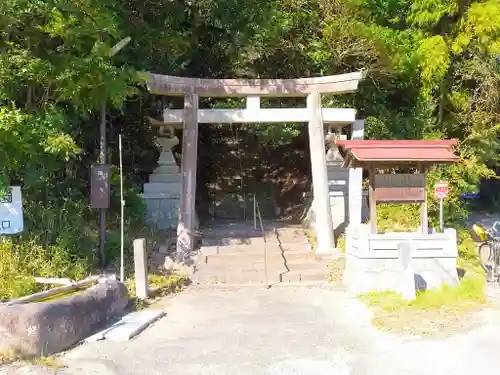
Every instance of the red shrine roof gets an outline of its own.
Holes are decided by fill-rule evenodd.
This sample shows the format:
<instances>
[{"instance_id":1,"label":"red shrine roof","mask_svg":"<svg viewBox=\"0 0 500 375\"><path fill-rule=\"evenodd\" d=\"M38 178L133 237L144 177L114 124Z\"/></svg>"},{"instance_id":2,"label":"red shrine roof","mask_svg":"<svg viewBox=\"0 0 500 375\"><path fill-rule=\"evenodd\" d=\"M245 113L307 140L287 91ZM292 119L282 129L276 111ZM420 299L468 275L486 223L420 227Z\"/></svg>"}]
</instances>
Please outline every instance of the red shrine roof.
<instances>
[{"instance_id":1,"label":"red shrine roof","mask_svg":"<svg viewBox=\"0 0 500 375\"><path fill-rule=\"evenodd\" d=\"M342 151L348 154L358 162L424 162L440 164L443 163L452 163L458 161L460 158L453 153L452 147L459 143L455 138L451 140L336 140L336 143Z\"/></svg>"}]
</instances>

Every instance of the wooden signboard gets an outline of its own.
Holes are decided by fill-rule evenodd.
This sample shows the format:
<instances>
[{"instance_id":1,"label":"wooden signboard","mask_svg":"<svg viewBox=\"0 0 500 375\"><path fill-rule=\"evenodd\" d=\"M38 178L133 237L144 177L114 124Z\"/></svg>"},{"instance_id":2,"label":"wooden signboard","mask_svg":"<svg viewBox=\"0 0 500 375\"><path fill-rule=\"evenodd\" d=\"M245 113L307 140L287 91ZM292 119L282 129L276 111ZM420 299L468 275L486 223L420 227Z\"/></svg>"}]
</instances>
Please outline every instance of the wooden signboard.
<instances>
[{"instance_id":1,"label":"wooden signboard","mask_svg":"<svg viewBox=\"0 0 500 375\"><path fill-rule=\"evenodd\" d=\"M96 164L91 165L91 196L90 202L91 208L100 209L105 209L109 208L110 200L110 165Z\"/></svg>"},{"instance_id":2,"label":"wooden signboard","mask_svg":"<svg viewBox=\"0 0 500 375\"><path fill-rule=\"evenodd\" d=\"M425 174L380 174L375 175L374 190L375 201L378 203L425 203L425 182L426 184Z\"/></svg>"}]
</instances>

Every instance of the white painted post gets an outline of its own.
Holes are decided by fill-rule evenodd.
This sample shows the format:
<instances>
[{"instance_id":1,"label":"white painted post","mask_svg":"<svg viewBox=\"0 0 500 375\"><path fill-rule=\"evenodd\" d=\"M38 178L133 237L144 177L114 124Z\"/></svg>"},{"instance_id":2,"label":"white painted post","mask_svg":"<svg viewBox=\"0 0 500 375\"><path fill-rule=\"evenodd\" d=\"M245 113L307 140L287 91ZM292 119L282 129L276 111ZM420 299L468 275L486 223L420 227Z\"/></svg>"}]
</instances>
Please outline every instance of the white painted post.
<instances>
[{"instance_id":1,"label":"white painted post","mask_svg":"<svg viewBox=\"0 0 500 375\"><path fill-rule=\"evenodd\" d=\"M184 106L184 123L182 147L181 173L182 175L182 191L180 199L180 209L179 222L177 232L178 236L177 243L177 255L178 261L183 262L186 257L194 248L194 234L196 223L195 201L196 195L197 154L198 132L198 121L197 117L199 100L198 95L186 92Z\"/></svg>"},{"instance_id":2,"label":"white painted post","mask_svg":"<svg viewBox=\"0 0 500 375\"><path fill-rule=\"evenodd\" d=\"M307 96L307 106L309 114L309 121L308 125L313 184L313 205L315 212L315 219L316 223L315 227L318 245L316 251L319 253L331 253L334 248L334 236L329 195L328 178L326 160L326 155L324 131L323 122L321 116L321 104L320 93L312 93Z\"/></svg>"},{"instance_id":3,"label":"white painted post","mask_svg":"<svg viewBox=\"0 0 500 375\"><path fill-rule=\"evenodd\" d=\"M349 204L348 213L349 217L348 220L349 226L354 227L359 226L362 222L362 205L363 201L362 188L362 175L363 173L362 168L349 168L349 179L348 194ZM352 127L351 140L360 140L364 139L364 120L356 120Z\"/></svg>"},{"instance_id":4,"label":"white painted post","mask_svg":"<svg viewBox=\"0 0 500 375\"><path fill-rule=\"evenodd\" d=\"M398 292L402 295L403 299L408 300L414 300L416 297L415 279L412 264L412 246L411 242L402 242L398 244L398 250L400 265L400 279L396 287Z\"/></svg>"},{"instance_id":5,"label":"white painted post","mask_svg":"<svg viewBox=\"0 0 500 375\"><path fill-rule=\"evenodd\" d=\"M442 197L440 197L439 206L439 211L440 227L440 231L441 233L444 232L444 215L443 204L444 198Z\"/></svg>"},{"instance_id":6,"label":"white painted post","mask_svg":"<svg viewBox=\"0 0 500 375\"><path fill-rule=\"evenodd\" d=\"M138 298L143 299L148 298L148 276L147 263L146 240L143 238L133 240L134 258L135 284L136 288L136 294Z\"/></svg>"}]
</instances>

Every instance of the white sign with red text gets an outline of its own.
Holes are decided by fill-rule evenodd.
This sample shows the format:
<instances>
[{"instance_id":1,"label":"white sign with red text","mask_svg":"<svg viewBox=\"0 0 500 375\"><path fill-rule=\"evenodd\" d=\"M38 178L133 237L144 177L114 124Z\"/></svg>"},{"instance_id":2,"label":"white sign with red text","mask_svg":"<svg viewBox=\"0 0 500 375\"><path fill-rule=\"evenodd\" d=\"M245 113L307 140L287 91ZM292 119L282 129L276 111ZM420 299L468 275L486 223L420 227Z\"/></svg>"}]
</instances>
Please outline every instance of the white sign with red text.
<instances>
[{"instance_id":1,"label":"white sign with red text","mask_svg":"<svg viewBox=\"0 0 500 375\"><path fill-rule=\"evenodd\" d=\"M446 181L441 181L435 185L435 195L436 197L441 199L446 197L448 195L449 191L448 182Z\"/></svg>"}]
</instances>

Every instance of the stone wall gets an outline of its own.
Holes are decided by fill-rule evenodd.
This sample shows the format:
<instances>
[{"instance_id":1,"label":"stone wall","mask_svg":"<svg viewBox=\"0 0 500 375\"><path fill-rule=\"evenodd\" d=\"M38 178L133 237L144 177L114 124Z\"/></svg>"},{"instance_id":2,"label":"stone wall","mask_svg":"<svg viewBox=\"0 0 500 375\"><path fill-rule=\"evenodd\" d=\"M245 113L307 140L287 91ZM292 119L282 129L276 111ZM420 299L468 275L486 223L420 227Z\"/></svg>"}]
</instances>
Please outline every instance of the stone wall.
<instances>
[{"instance_id":1,"label":"stone wall","mask_svg":"<svg viewBox=\"0 0 500 375\"><path fill-rule=\"evenodd\" d=\"M424 235L419 233L391 233L369 234L368 225L362 225L357 228L349 228L346 234L346 264L343 281L350 293L359 294L375 291L397 290L396 282L401 272L401 264L399 258L398 244L405 242L411 243L412 249L412 257L411 266L414 272L414 279L417 290L423 290L440 287L444 284L453 285L458 282L456 263L457 255L457 238L455 229L446 229L444 233L437 233Z\"/></svg>"},{"instance_id":2,"label":"stone wall","mask_svg":"<svg viewBox=\"0 0 500 375\"><path fill-rule=\"evenodd\" d=\"M125 285L115 280L108 280L104 279L96 285L74 295L57 299L53 301L0 306L0 348L14 350L25 356L46 356L69 348L93 333L111 320L123 314L128 303L128 297Z\"/></svg>"}]
</instances>

